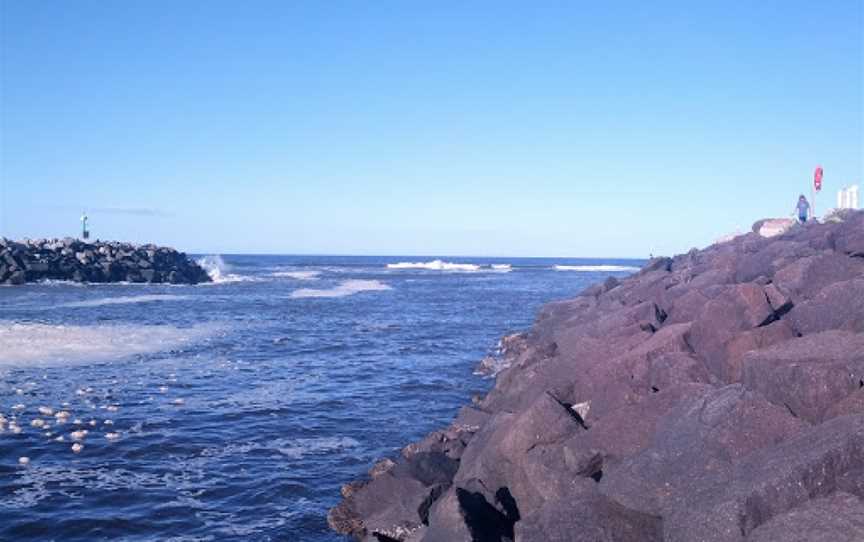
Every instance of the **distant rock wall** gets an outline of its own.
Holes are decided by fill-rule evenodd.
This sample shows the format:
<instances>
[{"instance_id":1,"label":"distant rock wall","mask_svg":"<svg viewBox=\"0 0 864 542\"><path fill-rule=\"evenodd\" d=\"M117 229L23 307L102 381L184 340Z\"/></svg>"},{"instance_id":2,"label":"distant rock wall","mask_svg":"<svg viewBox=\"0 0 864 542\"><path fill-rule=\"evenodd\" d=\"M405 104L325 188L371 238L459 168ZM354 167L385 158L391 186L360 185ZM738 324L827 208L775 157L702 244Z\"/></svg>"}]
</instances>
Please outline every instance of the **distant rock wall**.
<instances>
[{"instance_id":1,"label":"distant rock wall","mask_svg":"<svg viewBox=\"0 0 864 542\"><path fill-rule=\"evenodd\" d=\"M461 410L451 425L405 447L400 456L376 463L366 479L342 486L342 501L327 517L331 528L367 542L551 542L760 542L770 540L852 542L864 538L864 214L856 211L828 224L793 225L770 240L755 232L672 258L655 258L634 276L591 286L573 299L545 305L531 330L502 341L503 362L483 365L499 370L493 390Z\"/></svg>"},{"instance_id":2,"label":"distant rock wall","mask_svg":"<svg viewBox=\"0 0 864 542\"><path fill-rule=\"evenodd\" d=\"M152 245L135 245L127 243L98 241L90 243L70 238L62 239L13 241L0 238L0 284L18 285L47 279L97 283L118 282L190 284L210 282L210 278L204 270L184 254L171 248Z\"/></svg>"}]
</instances>

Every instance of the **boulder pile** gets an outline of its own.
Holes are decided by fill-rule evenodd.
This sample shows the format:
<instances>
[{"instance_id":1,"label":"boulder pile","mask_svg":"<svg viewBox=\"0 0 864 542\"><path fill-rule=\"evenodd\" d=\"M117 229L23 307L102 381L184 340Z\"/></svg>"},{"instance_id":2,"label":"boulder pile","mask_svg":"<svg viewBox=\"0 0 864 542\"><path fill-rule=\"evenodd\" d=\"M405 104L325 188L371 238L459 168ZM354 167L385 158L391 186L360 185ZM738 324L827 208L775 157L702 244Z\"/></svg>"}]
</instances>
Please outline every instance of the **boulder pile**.
<instances>
[{"instance_id":1,"label":"boulder pile","mask_svg":"<svg viewBox=\"0 0 864 542\"><path fill-rule=\"evenodd\" d=\"M343 485L341 503L330 511L327 522L337 531L365 541L673 542L864 541L864 212L856 212L835 223L799 225L768 239L755 232L672 258L654 258L635 275L594 285L572 299L544 306L531 330L507 339L502 369L491 392L460 411L451 425L405 447L399 457L382 460L372 468L367 479Z\"/></svg>"},{"instance_id":2,"label":"boulder pile","mask_svg":"<svg viewBox=\"0 0 864 542\"><path fill-rule=\"evenodd\" d=\"M3 238L0 242L0 284L16 285L48 279L98 283L127 281L132 282L195 284L212 280L205 271L185 255L171 248L115 242L99 242L90 243L70 238L62 239L13 241Z\"/></svg>"}]
</instances>

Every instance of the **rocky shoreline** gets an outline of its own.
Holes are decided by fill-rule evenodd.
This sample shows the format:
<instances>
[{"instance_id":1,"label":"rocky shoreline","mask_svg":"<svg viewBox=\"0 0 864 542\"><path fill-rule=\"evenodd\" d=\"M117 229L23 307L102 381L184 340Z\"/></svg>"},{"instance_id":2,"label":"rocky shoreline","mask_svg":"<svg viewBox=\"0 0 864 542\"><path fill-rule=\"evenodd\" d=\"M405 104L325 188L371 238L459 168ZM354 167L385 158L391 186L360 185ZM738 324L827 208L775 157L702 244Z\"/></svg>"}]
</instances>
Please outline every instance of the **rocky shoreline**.
<instances>
[{"instance_id":1,"label":"rocky shoreline","mask_svg":"<svg viewBox=\"0 0 864 542\"><path fill-rule=\"evenodd\" d=\"M544 306L531 330L503 341L503 367L491 392L462 409L451 425L403 448L400 457L378 461L366 479L343 485L341 503L330 511L328 521L332 529L364 541L441 542L466 541L614 541L619 542L864 541L864 211L846 213L833 223L800 225L769 239L754 232L673 258L655 258L634 276L592 286L574 298Z\"/></svg>"},{"instance_id":2,"label":"rocky shoreline","mask_svg":"<svg viewBox=\"0 0 864 542\"><path fill-rule=\"evenodd\" d=\"M115 282L194 284L212 281L207 273L184 254L172 248L150 245L135 245L127 243L98 241L90 243L71 238L31 240L17 242L2 238L0 242L0 284L17 285L45 280L59 280L96 283Z\"/></svg>"}]
</instances>

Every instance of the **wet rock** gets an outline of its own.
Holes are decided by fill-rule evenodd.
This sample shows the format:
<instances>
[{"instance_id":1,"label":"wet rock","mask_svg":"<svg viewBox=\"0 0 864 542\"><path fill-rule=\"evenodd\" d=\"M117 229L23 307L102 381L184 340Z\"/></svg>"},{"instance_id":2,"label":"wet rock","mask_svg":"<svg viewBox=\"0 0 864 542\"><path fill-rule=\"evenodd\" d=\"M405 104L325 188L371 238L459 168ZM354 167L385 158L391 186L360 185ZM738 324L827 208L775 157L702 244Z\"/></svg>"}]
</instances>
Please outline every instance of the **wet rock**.
<instances>
[{"instance_id":1,"label":"wet rock","mask_svg":"<svg viewBox=\"0 0 864 542\"><path fill-rule=\"evenodd\" d=\"M419 451L395 461L385 460L370 471L372 478L368 483L356 484L344 487L342 492L344 500L328 514L328 523L335 531L360 538L379 535L400 541L414 532L427 521L430 505L449 487L459 462L438 451Z\"/></svg>"}]
</instances>

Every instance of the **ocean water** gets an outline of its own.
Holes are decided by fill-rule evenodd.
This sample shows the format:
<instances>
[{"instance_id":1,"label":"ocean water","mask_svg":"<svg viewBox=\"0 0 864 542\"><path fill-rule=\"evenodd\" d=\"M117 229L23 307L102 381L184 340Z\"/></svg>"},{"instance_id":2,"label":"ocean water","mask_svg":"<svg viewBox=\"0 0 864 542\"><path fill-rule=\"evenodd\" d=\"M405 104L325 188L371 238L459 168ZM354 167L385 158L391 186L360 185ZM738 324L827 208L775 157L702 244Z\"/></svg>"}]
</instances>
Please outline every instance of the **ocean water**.
<instances>
[{"instance_id":1,"label":"ocean water","mask_svg":"<svg viewBox=\"0 0 864 542\"><path fill-rule=\"evenodd\" d=\"M631 273L644 262L631 260L266 256L208 256L201 259L217 282L198 286L52 283L0 288L0 536L0 540L273 540L336 541L344 539L327 529L326 511L338 502L340 485L363 475L378 457L395 455L402 446L449 422L472 395L485 392L493 381L473 372L480 359L494 352L500 336L528 328L542 303L571 296L591 283Z\"/></svg>"}]
</instances>

